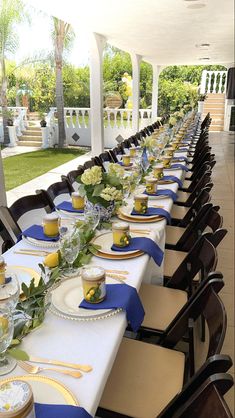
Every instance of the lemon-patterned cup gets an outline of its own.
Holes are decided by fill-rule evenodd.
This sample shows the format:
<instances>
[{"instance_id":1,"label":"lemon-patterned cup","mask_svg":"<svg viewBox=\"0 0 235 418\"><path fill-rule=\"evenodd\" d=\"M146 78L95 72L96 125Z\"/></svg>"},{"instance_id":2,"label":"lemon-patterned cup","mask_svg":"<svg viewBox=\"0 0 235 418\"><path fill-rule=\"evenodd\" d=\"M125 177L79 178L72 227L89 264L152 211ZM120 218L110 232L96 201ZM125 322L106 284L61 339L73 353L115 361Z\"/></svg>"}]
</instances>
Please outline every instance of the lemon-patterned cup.
<instances>
[{"instance_id":1,"label":"lemon-patterned cup","mask_svg":"<svg viewBox=\"0 0 235 418\"><path fill-rule=\"evenodd\" d=\"M59 233L59 221L60 223L59 217L57 213L51 213L46 215L45 215L43 219L43 230L45 235L49 237L54 237L58 235Z\"/></svg>"},{"instance_id":2,"label":"lemon-patterned cup","mask_svg":"<svg viewBox=\"0 0 235 418\"><path fill-rule=\"evenodd\" d=\"M130 166L130 155L123 155L122 157L122 161L124 166Z\"/></svg>"},{"instance_id":3,"label":"lemon-patterned cup","mask_svg":"<svg viewBox=\"0 0 235 418\"><path fill-rule=\"evenodd\" d=\"M72 196L72 207L75 209L80 210L84 209L85 204L84 201L84 197L80 196L79 192L73 192L71 196Z\"/></svg>"},{"instance_id":4,"label":"lemon-patterned cup","mask_svg":"<svg viewBox=\"0 0 235 418\"><path fill-rule=\"evenodd\" d=\"M129 245L130 243L130 228L128 223L124 222L118 222L112 224L113 242L113 244L119 247L125 247Z\"/></svg>"},{"instance_id":5,"label":"lemon-patterned cup","mask_svg":"<svg viewBox=\"0 0 235 418\"><path fill-rule=\"evenodd\" d=\"M164 151L164 156L168 156L172 157L174 153L174 148L172 147L167 147L169 148L165 148Z\"/></svg>"},{"instance_id":6,"label":"lemon-patterned cup","mask_svg":"<svg viewBox=\"0 0 235 418\"><path fill-rule=\"evenodd\" d=\"M83 289L84 298L87 302L92 303L98 303L102 302L105 298L106 294L105 278L105 271L102 267L96 266L91 266L82 269L82 273L81 273Z\"/></svg>"},{"instance_id":7,"label":"lemon-patterned cup","mask_svg":"<svg viewBox=\"0 0 235 418\"><path fill-rule=\"evenodd\" d=\"M146 177L146 192L150 194L155 194L157 192L157 188L158 180L154 177Z\"/></svg>"},{"instance_id":8,"label":"lemon-patterned cup","mask_svg":"<svg viewBox=\"0 0 235 418\"><path fill-rule=\"evenodd\" d=\"M141 194L139 195L135 195L134 198L134 208L137 213L144 214L147 212L148 206L148 196L144 195L145 194Z\"/></svg>"},{"instance_id":9,"label":"lemon-patterned cup","mask_svg":"<svg viewBox=\"0 0 235 418\"><path fill-rule=\"evenodd\" d=\"M172 157L170 156L164 156L163 158L162 156L162 161L164 168L169 168L171 164L171 161Z\"/></svg>"},{"instance_id":10,"label":"lemon-patterned cup","mask_svg":"<svg viewBox=\"0 0 235 418\"><path fill-rule=\"evenodd\" d=\"M3 257L1 255L0 257L0 285L4 284L5 282L5 275L6 265Z\"/></svg>"},{"instance_id":11,"label":"lemon-patterned cup","mask_svg":"<svg viewBox=\"0 0 235 418\"><path fill-rule=\"evenodd\" d=\"M131 158L136 157L136 148L130 148L130 156Z\"/></svg>"},{"instance_id":12,"label":"lemon-patterned cup","mask_svg":"<svg viewBox=\"0 0 235 418\"><path fill-rule=\"evenodd\" d=\"M164 177L163 168L164 168L163 164L155 164L153 170L153 176L158 180L159 180Z\"/></svg>"}]
</instances>

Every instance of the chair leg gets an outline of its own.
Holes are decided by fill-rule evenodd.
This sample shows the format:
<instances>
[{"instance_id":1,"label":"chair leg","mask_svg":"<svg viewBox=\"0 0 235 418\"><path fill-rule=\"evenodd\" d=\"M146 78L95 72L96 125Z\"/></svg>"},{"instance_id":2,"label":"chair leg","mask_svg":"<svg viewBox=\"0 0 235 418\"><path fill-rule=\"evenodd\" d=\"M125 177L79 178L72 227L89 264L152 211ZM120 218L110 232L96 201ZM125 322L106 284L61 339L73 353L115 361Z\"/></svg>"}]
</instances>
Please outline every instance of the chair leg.
<instances>
[{"instance_id":1,"label":"chair leg","mask_svg":"<svg viewBox=\"0 0 235 418\"><path fill-rule=\"evenodd\" d=\"M204 342L205 342L205 319L203 315L201 315L201 341Z\"/></svg>"},{"instance_id":2,"label":"chair leg","mask_svg":"<svg viewBox=\"0 0 235 418\"><path fill-rule=\"evenodd\" d=\"M193 319L189 319L189 374L191 378L195 373L195 364L194 345L194 323Z\"/></svg>"}]
</instances>

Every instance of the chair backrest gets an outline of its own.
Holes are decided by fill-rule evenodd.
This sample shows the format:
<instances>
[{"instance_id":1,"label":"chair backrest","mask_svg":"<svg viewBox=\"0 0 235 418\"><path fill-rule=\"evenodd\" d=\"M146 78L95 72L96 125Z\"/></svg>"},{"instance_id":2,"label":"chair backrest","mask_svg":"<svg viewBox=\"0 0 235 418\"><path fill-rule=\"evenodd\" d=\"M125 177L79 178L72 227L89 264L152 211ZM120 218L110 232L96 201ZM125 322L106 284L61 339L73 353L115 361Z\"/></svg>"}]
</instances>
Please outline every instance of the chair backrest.
<instances>
[{"instance_id":1,"label":"chair backrest","mask_svg":"<svg viewBox=\"0 0 235 418\"><path fill-rule=\"evenodd\" d=\"M109 150L109 152L114 162L118 162L118 157L117 159L118 151L118 150L115 146L115 148L111 150Z\"/></svg>"},{"instance_id":2,"label":"chair backrest","mask_svg":"<svg viewBox=\"0 0 235 418\"><path fill-rule=\"evenodd\" d=\"M190 222L196 215L200 209L202 205L210 201L211 199L211 197L209 193L210 189L207 184L207 186L201 190L186 214L179 224L183 227L186 227Z\"/></svg>"},{"instance_id":3,"label":"chair backrest","mask_svg":"<svg viewBox=\"0 0 235 418\"><path fill-rule=\"evenodd\" d=\"M187 401L180 409L180 410L173 414L171 418L199 418L197 417L204 418L212 417L215 418L232 418L233 416L223 396L233 385L233 379L231 375L227 374L217 374L209 377L202 385Z\"/></svg>"},{"instance_id":4,"label":"chair backrest","mask_svg":"<svg viewBox=\"0 0 235 418\"><path fill-rule=\"evenodd\" d=\"M20 232L35 223L38 223L38 219L42 219L46 213L50 213L52 209L49 201L45 192L46 191L41 191L34 195L30 195L22 197L15 201L8 209L9 213L14 221Z\"/></svg>"},{"instance_id":5,"label":"chair backrest","mask_svg":"<svg viewBox=\"0 0 235 418\"><path fill-rule=\"evenodd\" d=\"M193 220L191 221L178 241L175 247L176 250L187 251L188 253L193 246L196 242L198 238L206 228L208 224L208 218L210 218L210 213L212 212L213 208L213 204L211 203L206 203L201 207Z\"/></svg>"},{"instance_id":6,"label":"chair backrest","mask_svg":"<svg viewBox=\"0 0 235 418\"><path fill-rule=\"evenodd\" d=\"M224 285L223 280L214 273L202 282L200 284L194 294L190 297L188 301L165 331L160 340L161 345L172 349L183 337L187 331L190 323L191 329L194 323L200 315L203 315L207 324L209 339L207 358L216 354L219 354L222 348L225 336L227 324L227 320L226 311L222 301L219 297L218 293Z\"/></svg>"},{"instance_id":7,"label":"chair backrest","mask_svg":"<svg viewBox=\"0 0 235 418\"><path fill-rule=\"evenodd\" d=\"M106 151L106 152L100 154L99 157L102 162L114 162L114 161L110 153L111 152Z\"/></svg>"},{"instance_id":8,"label":"chair backrest","mask_svg":"<svg viewBox=\"0 0 235 418\"><path fill-rule=\"evenodd\" d=\"M84 168L84 170L91 168L96 165L97 165L94 160L95 159L91 159L91 160L85 162L83 166Z\"/></svg>"},{"instance_id":9,"label":"chair backrest","mask_svg":"<svg viewBox=\"0 0 235 418\"><path fill-rule=\"evenodd\" d=\"M179 289L184 290L188 289L188 293L191 294L192 292L193 279L200 271L201 275L201 280L203 280L207 277L210 272L216 268L218 258L216 249L211 242L206 239L206 234L202 234L198 239L195 244L192 248L188 253L176 270L171 278L167 283L166 286L171 288L175 288Z\"/></svg>"},{"instance_id":10,"label":"chair backrest","mask_svg":"<svg viewBox=\"0 0 235 418\"><path fill-rule=\"evenodd\" d=\"M48 188L45 192L47 196L50 203L51 208L54 209L56 205L64 201L66 201L70 200L70 196L73 191L73 188L70 183L67 179L63 180L64 181L54 183L48 187Z\"/></svg>"},{"instance_id":11,"label":"chair backrest","mask_svg":"<svg viewBox=\"0 0 235 418\"><path fill-rule=\"evenodd\" d=\"M4 224L1 220L1 207L0 210L0 237L1 249L0 253L3 253L10 248L16 243L16 236L15 239L11 236L9 229L9 228L6 227L5 222Z\"/></svg>"},{"instance_id":12,"label":"chair backrest","mask_svg":"<svg viewBox=\"0 0 235 418\"><path fill-rule=\"evenodd\" d=\"M73 170L71 171L67 174L67 179L71 185L74 191L78 191L78 185L77 178L81 175L82 175L84 171L84 167L82 166L78 166L77 170Z\"/></svg>"},{"instance_id":13,"label":"chair backrest","mask_svg":"<svg viewBox=\"0 0 235 418\"><path fill-rule=\"evenodd\" d=\"M193 189L185 203L185 206L191 206L192 204L196 198L200 193L203 188L207 186L211 179L211 171L209 170L205 172L204 173L195 185L194 189Z\"/></svg>"},{"instance_id":14,"label":"chair backrest","mask_svg":"<svg viewBox=\"0 0 235 418\"><path fill-rule=\"evenodd\" d=\"M208 241L210 241L213 245L216 248L226 235L228 231L227 230L223 228L219 228L214 232L206 232L205 235Z\"/></svg>"},{"instance_id":15,"label":"chair backrest","mask_svg":"<svg viewBox=\"0 0 235 418\"><path fill-rule=\"evenodd\" d=\"M187 404L192 395L195 394L210 377L218 374L220 375L226 373L232 365L232 360L228 355L220 354L216 354L215 356L209 357L199 369L195 373L190 379L189 381L184 384L182 391L173 398L170 402L158 416L158 418L173 418L180 417L179 413L183 413L182 412L181 408L184 408ZM230 384L225 386L227 391L233 382L230 382ZM187 418L191 418L191 415L187 415ZM197 415L197 418L201 417L201 415ZM210 417L214 417L213 413Z\"/></svg>"}]
</instances>

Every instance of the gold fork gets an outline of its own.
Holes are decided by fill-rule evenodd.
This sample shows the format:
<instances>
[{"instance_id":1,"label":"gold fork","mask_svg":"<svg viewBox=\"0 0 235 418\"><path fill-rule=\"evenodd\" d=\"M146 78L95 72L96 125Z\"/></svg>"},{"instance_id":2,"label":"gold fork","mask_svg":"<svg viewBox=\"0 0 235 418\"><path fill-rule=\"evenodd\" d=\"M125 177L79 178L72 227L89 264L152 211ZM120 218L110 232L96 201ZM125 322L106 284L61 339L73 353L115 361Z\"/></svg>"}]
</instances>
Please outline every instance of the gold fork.
<instances>
[{"instance_id":1,"label":"gold fork","mask_svg":"<svg viewBox=\"0 0 235 418\"><path fill-rule=\"evenodd\" d=\"M45 370L55 371L56 372L71 376L75 378L79 378L82 377L82 373L81 373L78 371L64 370L59 368L43 367L35 366L31 365L26 362L22 361L18 361L18 365L23 369L29 373L34 374L36 374L41 372Z\"/></svg>"}]
</instances>

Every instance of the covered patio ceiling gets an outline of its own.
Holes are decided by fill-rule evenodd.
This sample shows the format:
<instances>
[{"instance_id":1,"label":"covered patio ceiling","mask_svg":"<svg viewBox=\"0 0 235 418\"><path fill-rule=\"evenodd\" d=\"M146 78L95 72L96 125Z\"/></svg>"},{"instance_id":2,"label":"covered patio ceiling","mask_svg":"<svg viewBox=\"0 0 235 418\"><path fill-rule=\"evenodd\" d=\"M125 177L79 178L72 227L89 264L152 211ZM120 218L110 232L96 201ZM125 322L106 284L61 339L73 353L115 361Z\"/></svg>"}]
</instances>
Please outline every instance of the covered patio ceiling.
<instances>
[{"instance_id":1,"label":"covered patio ceiling","mask_svg":"<svg viewBox=\"0 0 235 418\"><path fill-rule=\"evenodd\" d=\"M72 24L75 30L82 33L89 32L95 32L104 36L110 44L128 52L141 55L143 59L153 64L164 65L180 65L231 64L234 59L234 25L233 0L184 0L68 0L61 2L57 0L25 0L36 8L55 16Z\"/></svg>"}]
</instances>

